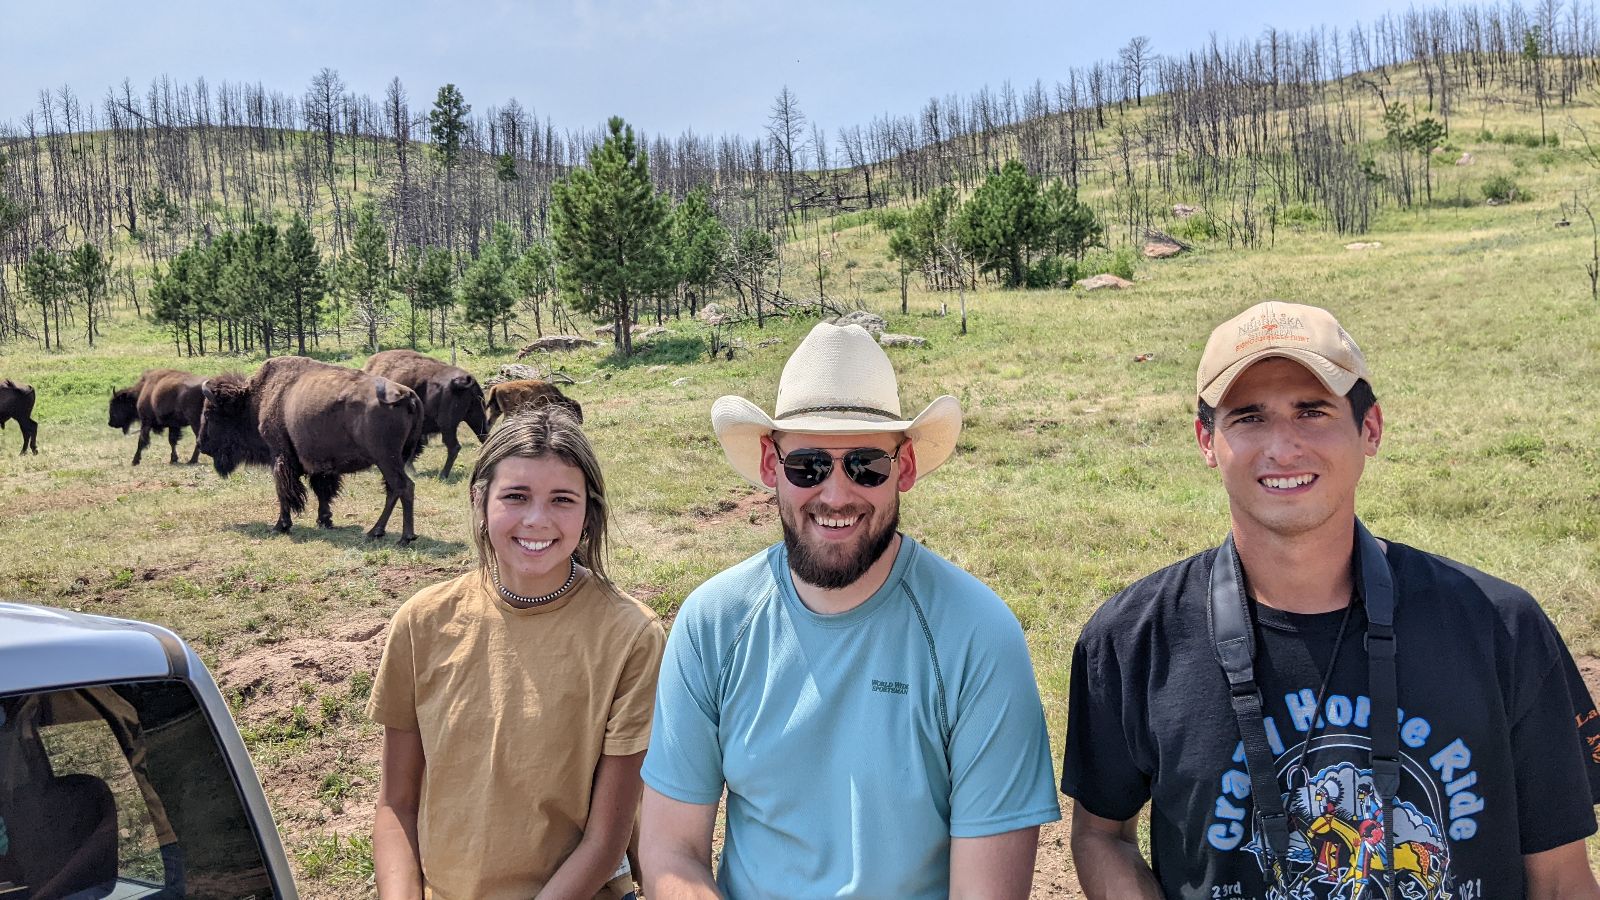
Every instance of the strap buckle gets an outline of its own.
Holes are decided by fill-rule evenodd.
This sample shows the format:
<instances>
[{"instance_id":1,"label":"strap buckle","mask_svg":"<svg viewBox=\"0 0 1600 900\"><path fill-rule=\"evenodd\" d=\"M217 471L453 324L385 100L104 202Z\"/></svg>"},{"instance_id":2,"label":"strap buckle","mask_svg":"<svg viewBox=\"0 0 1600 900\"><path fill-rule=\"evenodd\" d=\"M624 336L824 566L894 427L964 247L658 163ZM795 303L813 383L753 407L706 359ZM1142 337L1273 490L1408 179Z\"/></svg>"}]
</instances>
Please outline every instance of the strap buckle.
<instances>
[{"instance_id":1,"label":"strap buckle","mask_svg":"<svg viewBox=\"0 0 1600 900\"><path fill-rule=\"evenodd\" d=\"M1371 758L1371 770L1374 786L1382 798L1390 800L1396 797L1400 784L1400 769L1399 758L1392 756L1382 756L1374 754Z\"/></svg>"},{"instance_id":2,"label":"strap buckle","mask_svg":"<svg viewBox=\"0 0 1600 900\"><path fill-rule=\"evenodd\" d=\"M1392 629L1383 628L1369 623L1368 628L1363 638L1364 647L1371 657L1394 659L1396 655L1396 642Z\"/></svg>"}]
</instances>

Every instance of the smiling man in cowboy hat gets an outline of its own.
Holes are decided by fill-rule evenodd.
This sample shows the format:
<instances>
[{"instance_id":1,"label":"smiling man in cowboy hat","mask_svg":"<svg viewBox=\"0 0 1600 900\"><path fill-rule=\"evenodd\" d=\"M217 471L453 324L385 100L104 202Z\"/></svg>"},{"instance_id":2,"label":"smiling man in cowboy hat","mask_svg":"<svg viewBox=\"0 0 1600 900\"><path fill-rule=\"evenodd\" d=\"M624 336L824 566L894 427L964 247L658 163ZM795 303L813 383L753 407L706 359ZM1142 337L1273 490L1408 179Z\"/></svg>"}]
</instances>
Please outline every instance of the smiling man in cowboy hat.
<instances>
[{"instance_id":1,"label":"smiling man in cowboy hat","mask_svg":"<svg viewBox=\"0 0 1600 900\"><path fill-rule=\"evenodd\" d=\"M707 581L686 600L671 630L661 676L651 747L646 757L642 863L651 900L682 897L1025 897L1030 889L1038 825L1059 819L1042 708L1021 628L1005 604L979 581L897 530L899 495L949 459L961 426L956 398L941 396L910 421L902 417L894 372L884 352L861 327L819 324L784 366L773 417L740 397L722 397L712 408L713 425L733 469L753 483L776 491L785 540ZM715 881L710 868L713 822L725 788L727 799L726 839Z\"/></svg>"}]
</instances>

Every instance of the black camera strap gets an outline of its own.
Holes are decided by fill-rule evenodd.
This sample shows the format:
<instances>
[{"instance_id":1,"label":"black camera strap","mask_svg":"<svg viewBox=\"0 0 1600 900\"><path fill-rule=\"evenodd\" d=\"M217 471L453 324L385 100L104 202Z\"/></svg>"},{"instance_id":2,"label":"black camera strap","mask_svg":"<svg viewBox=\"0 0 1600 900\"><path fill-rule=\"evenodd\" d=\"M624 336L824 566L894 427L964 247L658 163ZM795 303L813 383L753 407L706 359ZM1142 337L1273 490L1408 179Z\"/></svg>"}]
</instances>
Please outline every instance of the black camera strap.
<instances>
[{"instance_id":1,"label":"black camera strap","mask_svg":"<svg viewBox=\"0 0 1600 900\"><path fill-rule=\"evenodd\" d=\"M1208 624L1218 660L1229 682L1230 700L1240 731L1255 809L1275 882L1281 884L1290 843L1289 822L1264 724L1263 698L1254 674L1255 633L1241 566L1231 533L1214 555L1209 584ZM1358 519L1355 523L1356 584L1364 603L1367 620L1365 639L1369 668L1371 772L1382 810L1388 887L1392 893L1394 846L1394 799L1400 785L1398 699L1394 621L1395 599L1394 580L1383 549Z\"/></svg>"}]
</instances>

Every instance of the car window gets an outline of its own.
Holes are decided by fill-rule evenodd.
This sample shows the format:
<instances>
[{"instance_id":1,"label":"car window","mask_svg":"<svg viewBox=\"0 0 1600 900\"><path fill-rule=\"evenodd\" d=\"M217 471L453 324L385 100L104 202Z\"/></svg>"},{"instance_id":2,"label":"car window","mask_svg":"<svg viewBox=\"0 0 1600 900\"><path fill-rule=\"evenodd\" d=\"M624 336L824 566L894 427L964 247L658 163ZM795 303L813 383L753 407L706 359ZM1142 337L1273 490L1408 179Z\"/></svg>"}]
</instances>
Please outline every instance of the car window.
<instances>
[{"instance_id":1,"label":"car window","mask_svg":"<svg viewBox=\"0 0 1600 900\"><path fill-rule=\"evenodd\" d=\"M263 858L232 776L201 707L189 687L181 681L156 681L80 688L0 697L0 900L54 900L58 898L209 898L238 900L273 897Z\"/></svg>"}]
</instances>

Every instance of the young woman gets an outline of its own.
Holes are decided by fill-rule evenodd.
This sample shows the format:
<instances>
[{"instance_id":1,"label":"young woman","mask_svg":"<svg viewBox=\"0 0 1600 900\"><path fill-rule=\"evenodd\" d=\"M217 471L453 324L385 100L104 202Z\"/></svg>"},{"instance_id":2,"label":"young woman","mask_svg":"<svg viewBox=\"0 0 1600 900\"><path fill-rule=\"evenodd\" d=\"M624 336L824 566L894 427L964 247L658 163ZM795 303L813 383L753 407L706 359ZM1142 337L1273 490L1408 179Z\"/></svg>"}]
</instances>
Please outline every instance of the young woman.
<instances>
[{"instance_id":1,"label":"young woman","mask_svg":"<svg viewBox=\"0 0 1600 900\"><path fill-rule=\"evenodd\" d=\"M639 772L648 739L664 632L652 610L615 589L604 573L608 517L603 479L592 447L566 409L548 406L509 418L485 442L471 476L472 531L479 564L476 571L418 592L395 613L369 705L369 716L385 728L380 792L374 830L374 863L382 900L430 897L470 900L546 898L624 898L634 887L625 855L642 789Z\"/></svg>"}]
</instances>

